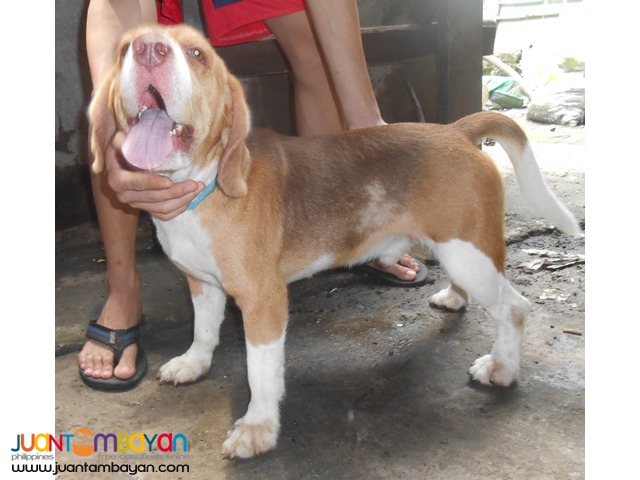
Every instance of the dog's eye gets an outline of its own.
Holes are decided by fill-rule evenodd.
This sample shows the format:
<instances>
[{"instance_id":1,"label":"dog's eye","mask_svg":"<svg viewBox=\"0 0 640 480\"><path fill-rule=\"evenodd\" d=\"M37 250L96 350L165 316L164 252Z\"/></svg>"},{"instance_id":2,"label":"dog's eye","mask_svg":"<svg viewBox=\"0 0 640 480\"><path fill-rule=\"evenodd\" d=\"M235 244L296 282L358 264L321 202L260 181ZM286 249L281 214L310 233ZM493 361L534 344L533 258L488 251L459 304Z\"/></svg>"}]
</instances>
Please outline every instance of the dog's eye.
<instances>
[{"instance_id":1,"label":"dog's eye","mask_svg":"<svg viewBox=\"0 0 640 480\"><path fill-rule=\"evenodd\" d=\"M205 64L206 60L204 55L202 51L196 47L189 49L187 52L188 55L194 58L203 64Z\"/></svg>"}]
</instances>

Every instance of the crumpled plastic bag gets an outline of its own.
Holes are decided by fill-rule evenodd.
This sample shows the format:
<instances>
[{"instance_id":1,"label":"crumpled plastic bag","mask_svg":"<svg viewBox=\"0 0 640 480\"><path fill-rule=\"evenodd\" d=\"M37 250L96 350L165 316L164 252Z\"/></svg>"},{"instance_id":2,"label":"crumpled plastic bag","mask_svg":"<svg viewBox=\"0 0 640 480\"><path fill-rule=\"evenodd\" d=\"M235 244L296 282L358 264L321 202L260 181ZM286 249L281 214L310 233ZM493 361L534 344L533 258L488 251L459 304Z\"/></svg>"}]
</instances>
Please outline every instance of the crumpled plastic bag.
<instances>
[{"instance_id":1,"label":"crumpled plastic bag","mask_svg":"<svg viewBox=\"0 0 640 480\"><path fill-rule=\"evenodd\" d=\"M526 118L530 120L548 124L574 126L583 125L585 122L585 91L584 82L574 80L572 81L557 81L536 90L530 103L529 102Z\"/></svg>"}]
</instances>

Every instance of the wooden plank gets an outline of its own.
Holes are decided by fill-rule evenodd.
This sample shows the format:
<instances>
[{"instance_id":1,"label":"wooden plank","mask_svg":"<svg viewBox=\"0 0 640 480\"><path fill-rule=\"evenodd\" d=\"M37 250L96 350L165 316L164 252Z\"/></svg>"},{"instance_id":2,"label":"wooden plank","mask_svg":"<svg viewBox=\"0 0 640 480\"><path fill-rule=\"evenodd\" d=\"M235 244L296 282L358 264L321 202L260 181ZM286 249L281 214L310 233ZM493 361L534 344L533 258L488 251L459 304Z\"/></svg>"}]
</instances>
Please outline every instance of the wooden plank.
<instances>
[{"instance_id":1,"label":"wooden plank","mask_svg":"<svg viewBox=\"0 0 640 480\"><path fill-rule=\"evenodd\" d=\"M363 46L367 62L370 66L399 63L414 61L426 55L437 53L437 36L438 30L436 26L400 25L396 26L387 26L363 28L362 33Z\"/></svg>"},{"instance_id":2,"label":"wooden plank","mask_svg":"<svg viewBox=\"0 0 640 480\"><path fill-rule=\"evenodd\" d=\"M371 27L362 29L363 46L367 62L370 66L399 63L415 60L425 55L437 53L437 28L431 28L414 25L399 25L395 26ZM281 74L287 73L289 66L274 37L264 40L224 47L218 47L217 51L225 61L229 69L235 74L241 77Z\"/></svg>"},{"instance_id":3,"label":"wooden plank","mask_svg":"<svg viewBox=\"0 0 640 480\"><path fill-rule=\"evenodd\" d=\"M437 23L428 26L410 25L383 26L362 28L363 46L368 65L372 66L415 61L426 55L437 55L439 42L438 37L441 26ZM289 68L286 58L280 49L276 40L271 37L265 40L224 47L218 47L217 50L232 72L241 77L245 77L280 74L288 73ZM492 54L496 28L495 22L486 22L483 26L483 55Z\"/></svg>"},{"instance_id":4,"label":"wooden plank","mask_svg":"<svg viewBox=\"0 0 640 480\"><path fill-rule=\"evenodd\" d=\"M286 73L289 69L285 59L286 58L273 38L230 46L216 48L217 53L222 57L230 71L234 74L240 77L246 77L281 74Z\"/></svg>"}]
</instances>

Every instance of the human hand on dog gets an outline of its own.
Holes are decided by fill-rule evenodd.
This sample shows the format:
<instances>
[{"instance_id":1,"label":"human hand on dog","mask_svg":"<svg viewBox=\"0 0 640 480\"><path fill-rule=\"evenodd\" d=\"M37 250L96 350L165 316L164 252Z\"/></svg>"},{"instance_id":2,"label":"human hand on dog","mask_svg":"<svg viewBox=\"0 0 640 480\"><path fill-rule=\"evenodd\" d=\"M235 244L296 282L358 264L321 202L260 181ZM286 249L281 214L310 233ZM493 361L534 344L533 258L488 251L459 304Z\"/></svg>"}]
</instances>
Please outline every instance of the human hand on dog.
<instances>
[{"instance_id":1,"label":"human hand on dog","mask_svg":"<svg viewBox=\"0 0 640 480\"><path fill-rule=\"evenodd\" d=\"M204 183L190 180L174 183L168 178L160 175L141 171L134 171L125 167L126 161L122 155L121 150L125 137L124 132L117 132L106 152L106 167L108 184L115 192L119 201L138 209L146 211L159 220L167 221L184 212L190 203L205 187Z\"/></svg>"}]
</instances>

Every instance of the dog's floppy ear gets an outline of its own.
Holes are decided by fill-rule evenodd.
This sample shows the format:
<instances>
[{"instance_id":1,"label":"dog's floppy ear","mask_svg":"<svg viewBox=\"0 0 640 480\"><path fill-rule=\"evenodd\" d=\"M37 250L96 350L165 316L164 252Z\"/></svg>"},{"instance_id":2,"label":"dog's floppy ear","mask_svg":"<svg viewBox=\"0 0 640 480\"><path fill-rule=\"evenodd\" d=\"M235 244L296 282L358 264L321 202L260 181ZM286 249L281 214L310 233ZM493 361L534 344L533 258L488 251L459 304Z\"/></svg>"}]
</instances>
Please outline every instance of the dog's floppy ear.
<instances>
[{"instance_id":1,"label":"dog's floppy ear","mask_svg":"<svg viewBox=\"0 0 640 480\"><path fill-rule=\"evenodd\" d=\"M90 149L93 156L92 171L97 174L102 172L104 168L106 150L112 140L116 130L115 121L112 105L113 100L111 92L115 70L112 70L103 82L95 92L88 109L90 145Z\"/></svg>"},{"instance_id":2,"label":"dog's floppy ear","mask_svg":"<svg viewBox=\"0 0 640 480\"><path fill-rule=\"evenodd\" d=\"M240 82L233 75L228 75L228 83L230 100L231 104L226 115L231 115L231 131L218 166L218 183L226 195L233 197L241 197L247 194L248 189L246 179L250 164L250 155L245 143L250 127L250 120L248 108Z\"/></svg>"}]
</instances>

